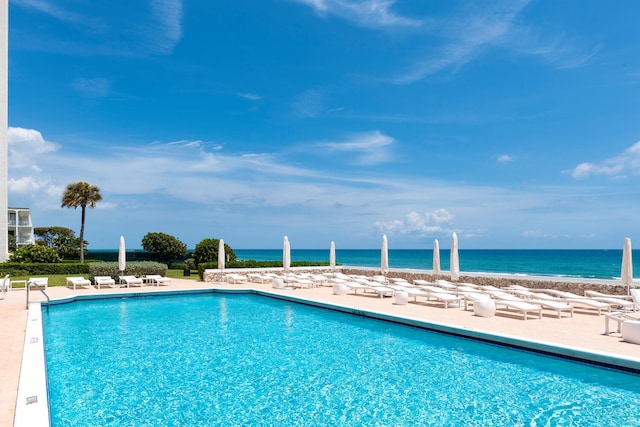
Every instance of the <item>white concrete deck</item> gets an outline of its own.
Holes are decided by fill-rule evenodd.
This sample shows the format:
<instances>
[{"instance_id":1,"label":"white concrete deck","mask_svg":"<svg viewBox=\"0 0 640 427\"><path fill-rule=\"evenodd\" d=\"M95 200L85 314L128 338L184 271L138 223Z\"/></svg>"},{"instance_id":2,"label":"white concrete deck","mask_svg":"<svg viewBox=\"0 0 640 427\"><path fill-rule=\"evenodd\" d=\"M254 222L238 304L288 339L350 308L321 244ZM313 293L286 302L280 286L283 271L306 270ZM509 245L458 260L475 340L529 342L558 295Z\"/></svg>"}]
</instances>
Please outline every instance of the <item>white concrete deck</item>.
<instances>
[{"instance_id":1,"label":"white concrete deck","mask_svg":"<svg viewBox=\"0 0 640 427\"><path fill-rule=\"evenodd\" d=\"M237 284L213 284L173 278L171 286L153 286L113 289L71 289L64 287L51 287L46 291L52 299L66 298L76 295L154 292L184 289L254 289L278 295L300 298L327 304L338 305L348 310L371 311L384 316L400 317L418 322L427 322L440 325L444 328L454 327L471 334L490 334L573 349L581 353L585 352L607 357L618 357L640 363L640 346L624 342L619 334L604 335L605 318L587 310L576 310L573 318L558 318L555 312L545 310L542 319L532 318L524 322L521 313L506 313L500 310L495 317L477 317L471 312L455 307L444 309L443 304L435 301L412 303L405 305L396 305L393 298L379 298L376 294L334 295L331 286L307 289L283 290L273 289L270 284L241 283ZM27 319L24 290L12 290L0 304L0 360L4 360L0 367L0 427L13 426ZM32 300L43 300L40 292L31 292Z\"/></svg>"}]
</instances>

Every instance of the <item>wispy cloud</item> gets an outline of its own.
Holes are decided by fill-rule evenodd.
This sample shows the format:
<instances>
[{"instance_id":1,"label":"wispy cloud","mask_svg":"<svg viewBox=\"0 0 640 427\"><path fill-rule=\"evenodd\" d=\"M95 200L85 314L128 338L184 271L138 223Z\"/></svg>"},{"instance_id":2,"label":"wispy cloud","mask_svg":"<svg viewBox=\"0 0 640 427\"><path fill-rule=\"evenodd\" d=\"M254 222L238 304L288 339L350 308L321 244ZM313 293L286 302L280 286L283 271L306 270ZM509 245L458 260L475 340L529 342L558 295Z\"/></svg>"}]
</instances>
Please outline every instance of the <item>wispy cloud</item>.
<instances>
[{"instance_id":1,"label":"wispy cloud","mask_svg":"<svg viewBox=\"0 0 640 427\"><path fill-rule=\"evenodd\" d=\"M319 15L324 16L330 14L355 23L361 26L373 28L395 28L418 27L422 25L423 21L398 15L392 10L395 0L292 0L294 1L311 6Z\"/></svg>"},{"instance_id":2,"label":"wispy cloud","mask_svg":"<svg viewBox=\"0 0 640 427\"><path fill-rule=\"evenodd\" d=\"M487 47L496 44L503 43L513 27L514 21L522 9L527 6L530 0L521 0L507 3L497 2L482 5L478 10L464 12L462 16L448 22L442 22L440 36L447 40L437 52L429 52L428 58L417 61L409 71L395 78L395 84L409 84L446 69L456 70L482 54Z\"/></svg>"},{"instance_id":3,"label":"wispy cloud","mask_svg":"<svg viewBox=\"0 0 640 427\"><path fill-rule=\"evenodd\" d=\"M605 160L601 162L585 162L578 165L571 171L564 171L570 174L576 179L584 179L596 175L604 175L619 178L629 175L640 175L640 141L625 150L622 154Z\"/></svg>"},{"instance_id":4,"label":"wispy cloud","mask_svg":"<svg viewBox=\"0 0 640 427\"><path fill-rule=\"evenodd\" d=\"M79 41L74 37L66 37L60 33L54 33L47 30L35 34L14 29L20 36L16 45L20 47L76 55L97 55L138 56L142 54L170 55L182 38L183 5L181 0L148 0L148 14L137 14L131 20L121 19L122 14L115 13L115 20L108 16L93 16L88 12L77 11L86 6L81 3L74 5L76 10L67 10L48 0L11 0L17 6L33 10L53 18L74 31L83 31L88 38L84 41ZM115 8L120 7L119 3Z\"/></svg>"},{"instance_id":5,"label":"wispy cloud","mask_svg":"<svg viewBox=\"0 0 640 427\"><path fill-rule=\"evenodd\" d=\"M526 238L537 239L567 239L571 237L570 235L565 233L559 234L543 232L539 230L527 230L522 232L522 236ZM588 238L592 238L592 235ZM580 236L583 237L585 236Z\"/></svg>"},{"instance_id":6,"label":"wispy cloud","mask_svg":"<svg viewBox=\"0 0 640 427\"><path fill-rule=\"evenodd\" d=\"M302 118L314 118L324 111L325 107L325 98L323 94L316 90L311 89L299 94L295 98L292 104L293 114L294 116Z\"/></svg>"},{"instance_id":7,"label":"wispy cloud","mask_svg":"<svg viewBox=\"0 0 640 427\"><path fill-rule=\"evenodd\" d=\"M80 14L79 14L65 10L56 5L51 2L43 0L11 0L12 4L22 7L32 9L50 16L62 21L77 23L81 23L88 21Z\"/></svg>"},{"instance_id":8,"label":"wispy cloud","mask_svg":"<svg viewBox=\"0 0 640 427\"><path fill-rule=\"evenodd\" d=\"M182 38L182 8L183 10L182 0L150 0L150 7L152 16L155 23L154 28L156 31L152 32L153 48L157 53L164 54L170 54Z\"/></svg>"},{"instance_id":9,"label":"wispy cloud","mask_svg":"<svg viewBox=\"0 0 640 427\"><path fill-rule=\"evenodd\" d=\"M237 96L250 100L255 101L263 99L258 95L250 93L237 93Z\"/></svg>"},{"instance_id":10,"label":"wispy cloud","mask_svg":"<svg viewBox=\"0 0 640 427\"><path fill-rule=\"evenodd\" d=\"M621 210L616 204L594 204L594 208L586 211L581 206L558 211L553 204L571 197L582 200L593 195L593 189L568 187L548 188L505 188L451 182L446 180L382 174L378 167L368 173L364 168L354 175L353 168L336 168L326 172L317 166L296 166L283 153L232 153L215 143L196 139L186 139L137 145L126 141L105 150L77 151L65 137L66 146L51 143L38 130L11 128L9 175L9 197L12 203L31 207L40 224L49 225L76 226L77 217L60 208L60 200L65 184L83 179L99 186L104 197L102 209L92 213L95 223L109 230L106 234L120 235L127 226L133 238L149 231L149 212L154 212L153 221L163 224L164 231L184 230L184 218L188 217L192 225L190 245L202 238L202 228L214 224L226 224L230 234L237 224L259 214L275 227L274 233L285 232L291 236L309 236L312 229L329 229L336 239L347 240L353 245L377 244L381 231L394 237L394 244L425 244L419 238L449 235L453 230L484 247L483 239L498 226L519 235L528 223L542 224L547 235L563 235L578 215L596 218ZM392 138L376 131L353 136L322 149L356 157L392 147ZM536 219L550 211L554 212L553 219L545 223ZM91 238L94 247L109 247ZM306 237L320 243L324 236ZM246 236L249 242L255 242L254 236ZM99 217L108 208L108 216ZM102 146L98 140L92 146Z\"/></svg>"},{"instance_id":11,"label":"wispy cloud","mask_svg":"<svg viewBox=\"0 0 640 427\"><path fill-rule=\"evenodd\" d=\"M73 88L81 95L84 97L96 99L99 98L103 98L110 94L110 83L108 79L102 78L76 78L72 84Z\"/></svg>"},{"instance_id":12,"label":"wispy cloud","mask_svg":"<svg viewBox=\"0 0 640 427\"><path fill-rule=\"evenodd\" d=\"M497 157L497 161L500 163L508 163L512 161L513 161L513 157L507 154L502 154L504 155L500 155Z\"/></svg>"},{"instance_id":13,"label":"wispy cloud","mask_svg":"<svg viewBox=\"0 0 640 427\"><path fill-rule=\"evenodd\" d=\"M505 42L505 48L512 50L520 54L534 56L558 69L569 69L582 67L590 62L602 49L602 43L597 42L592 45L587 45L584 41L570 36L565 32L555 33L546 29L543 32L531 26L517 25L512 28L511 36Z\"/></svg>"},{"instance_id":14,"label":"wispy cloud","mask_svg":"<svg viewBox=\"0 0 640 427\"><path fill-rule=\"evenodd\" d=\"M323 153L350 153L355 156L350 159L352 163L360 165L374 165L387 162L391 160L390 146L397 141L395 139L382 133L378 129L370 132L354 134L344 141L326 142L314 144L321 149Z\"/></svg>"},{"instance_id":15,"label":"wispy cloud","mask_svg":"<svg viewBox=\"0 0 640 427\"><path fill-rule=\"evenodd\" d=\"M442 45L431 50L426 54L418 55L418 58L408 70L392 79L395 84L410 84L437 73L445 71L455 72L465 65L484 55L491 49L502 49L524 55L535 56L558 69L578 68L587 64L603 49L600 43L590 46L579 40L574 40L564 33L549 35L548 29L543 32L526 25L521 17L523 11L532 0L504 1L498 0L484 3L480 6L473 6L456 14L454 18L446 17L440 19L439 25L430 26L438 30L429 35L443 40Z\"/></svg>"}]
</instances>

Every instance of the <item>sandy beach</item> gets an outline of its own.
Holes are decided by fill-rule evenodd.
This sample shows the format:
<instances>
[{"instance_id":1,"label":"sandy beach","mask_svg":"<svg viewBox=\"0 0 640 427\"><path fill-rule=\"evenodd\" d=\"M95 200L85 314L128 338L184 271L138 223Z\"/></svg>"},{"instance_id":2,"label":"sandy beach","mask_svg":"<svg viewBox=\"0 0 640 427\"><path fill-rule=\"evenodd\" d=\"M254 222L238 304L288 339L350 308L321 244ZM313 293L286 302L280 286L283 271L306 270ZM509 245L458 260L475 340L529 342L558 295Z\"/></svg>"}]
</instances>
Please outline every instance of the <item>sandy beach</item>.
<instances>
[{"instance_id":1,"label":"sandy beach","mask_svg":"<svg viewBox=\"0 0 640 427\"><path fill-rule=\"evenodd\" d=\"M346 311L366 311L393 318L401 318L417 322L428 322L443 329L456 328L460 331L472 334L486 334L574 349L578 351L614 358L618 357L640 363L640 346L624 342L619 334L604 335L605 317L590 310L576 309L573 317L558 318L555 312L544 310L542 319L534 318L525 321L520 313L500 311L494 317L479 317L458 307L444 308L442 304L435 301L427 302L421 300L404 305L396 305L393 298L380 298L373 294L360 294L334 295L331 287L306 288L290 290L274 289L270 283L260 284L243 282L235 284L208 283L174 278L170 287L147 286L128 289L81 289L75 290L64 287L51 287L46 291L52 300L72 297L76 295L109 294L132 292L161 292L169 290L195 290L216 289L255 290L268 295L337 306ZM25 290L17 289L7 293L6 299L0 301L0 321L3 326L0 332L0 356L4 362L0 367L0 427L13 426L27 318ZM31 292L32 301L44 298L39 292Z\"/></svg>"}]
</instances>

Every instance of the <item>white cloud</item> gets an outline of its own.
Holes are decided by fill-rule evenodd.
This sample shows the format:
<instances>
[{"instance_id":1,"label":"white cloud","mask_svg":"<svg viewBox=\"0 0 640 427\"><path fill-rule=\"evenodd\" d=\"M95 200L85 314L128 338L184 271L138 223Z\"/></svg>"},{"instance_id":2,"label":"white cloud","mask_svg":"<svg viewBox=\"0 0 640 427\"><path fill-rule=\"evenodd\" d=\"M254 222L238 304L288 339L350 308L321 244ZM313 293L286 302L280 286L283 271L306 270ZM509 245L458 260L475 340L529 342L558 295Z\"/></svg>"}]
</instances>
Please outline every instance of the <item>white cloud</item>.
<instances>
[{"instance_id":1,"label":"white cloud","mask_svg":"<svg viewBox=\"0 0 640 427\"><path fill-rule=\"evenodd\" d=\"M385 135L378 130L375 130L370 132L355 134L345 141L319 143L315 145L322 149L322 153L331 153L335 152L342 153L355 153L355 157L351 162L362 165L373 165L388 162L391 158L390 146L397 141L393 138Z\"/></svg>"},{"instance_id":2,"label":"white cloud","mask_svg":"<svg viewBox=\"0 0 640 427\"><path fill-rule=\"evenodd\" d=\"M508 163L512 161L513 159L510 155L504 154L503 155L499 155L496 160L500 163Z\"/></svg>"},{"instance_id":3,"label":"white cloud","mask_svg":"<svg viewBox=\"0 0 640 427\"><path fill-rule=\"evenodd\" d=\"M8 187L9 191L17 193L33 193L48 188L50 182L48 179L44 180L39 180L38 178L30 176L27 176L16 179L10 178L8 181Z\"/></svg>"},{"instance_id":4,"label":"white cloud","mask_svg":"<svg viewBox=\"0 0 640 427\"><path fill-rule=\"evenodd\" d=\"M559 200L592 198L593 189L519 187L515 189L448 182L444 179L415 178L410 172L404 177L383 175L378 167L368 174L360 169L355 176L351 167L324 172L314 166L296 167L285 157L287 153L229 153L211 143L187 139L168 142L154 142L143 145L128 144L103 150L77 150L67 145L33 157L42 170L10 167L9 197L12 204L30 207L39 224L77 227L77 215L60 208L60 201L65 185L80 179L100 186L103 198L92 216L92 224L100 224L89 239L97 247L105 247L98 236L102 234L106 242L114 235L121 235L125 226L141 237L154 224L162 224L164 231L187 230L193 235L192 245L201 239L203 229L225 228L229 234L247 234L242 245L269 245L270 233L288 234L297 241L306 241L306 247L319 247L328 233L343 246L362 247L377 245L381 231L393 236L395 247L422 245L420 238L449 235L452 230L476 242L466 242L467 247L486 247L486 235L499 230L500 236L520 236L527 223L535 223L547 228L547 234L581 236L585 232L575 228L576 217L589 217L591 221L625 210L613 203L594 204L592 209L585 210L582 203L559 211L554 208ZM368 144L366 137L348 139L333 147L348 150L341 153L358 153L392 146L386 136L376 131ZM420 213L414 206L434 203L448 208ZM31 131L32 139L46 146L46 140L36 131ZM100 141L93 141L91 146L100 147ZM508 246L512 241L506 238L504 245ZM238 224L250 224L248 229Z\"/></svg>"},{"instance_id":5,"label":"white cloud","mask_svg":"<svg viewBox=\"0 0 640 427\"><path fill-rule=\"evenodd\" d=\"M385 233L390 235L399 234L410 234L418 237L435 236L451 233L453 230L445 226L452 224L454 217L455 216L445 209L441 208L431 212L427 212L421 215L414 211L408 213L404 219L399 219L383 222L375 222L373 226L381 233Z\"/></svg>"},{"instance_id":6,"label":"white cloud","mask_svg":"<svg viewBox=\"0 0 640 427\"><path fill-rule=\"evenodd\" d=\"M620 178L626 175L636 175L640 174L640 140L628 148L620 155L610 158L598 163L590 162L585 162L578 165L570 172L574 179L584 179L594 175L606 175Z\"/></svg>"},{"instance_id":7,"label":"white cloud","mask_svg":"<svg viewBox=\"0 0 640 427\"><path fill-rule=\"evenodd\" d=\"M38 130L15 127L9 127L7 136L8 144L9 164L11 169L31 168L38 171L37 161L40 155L53 152L59 150L59 145L53 142L46 141Z\"/></svg>"},{"instance_id":8,"label":"white cloud","mask_svg":"<svg viewBox=\"0 0 640 427\"><path fill-rule=\"evenodd\" d=\"M354 22L359 25L372 28L390 28L419 27L424 23L420 20L399 16L392 11L392 7L397 2L394 0L293 0L301 3L306 4L314 8L318 14L322 15L331 14L338 16L343 19Z\"/></svg>"}]
</instances>

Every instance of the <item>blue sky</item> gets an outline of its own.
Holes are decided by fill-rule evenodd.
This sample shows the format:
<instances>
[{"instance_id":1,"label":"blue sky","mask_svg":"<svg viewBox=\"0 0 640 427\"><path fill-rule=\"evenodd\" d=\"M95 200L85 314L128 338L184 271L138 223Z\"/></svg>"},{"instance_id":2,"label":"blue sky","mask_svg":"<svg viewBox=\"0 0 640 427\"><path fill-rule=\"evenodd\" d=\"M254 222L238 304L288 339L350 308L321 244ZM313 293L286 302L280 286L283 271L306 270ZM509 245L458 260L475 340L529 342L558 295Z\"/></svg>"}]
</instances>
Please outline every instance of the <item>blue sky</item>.
<instances>
[{"instance_id":1,"label":"blue sky","mask_svg":"<svg viewBox=\"0 0 640 427\"><path fill-rule=\"evenodd\" d=\"M461 248L621 248L625 237L640 233L640 39L637 35L638 2L565 1L283 0L246 1L142 0L134 2L80 2L76 0L9 0L9 206L31 207L34 226L66 226L79 232L80 211L59 208L65 185L80 179L99 186L104 200L87 213L86 238L92 248L116 248L121 233L133 249L148 231L171 233L192 247L205 237L223 238L234 248L278 248L287 234L293 249L327 247L332 239L339 248L376 248L385 232L391 248L431 248L436 237L446 249L455 230Z\"/></svg>"}]
</instances>

